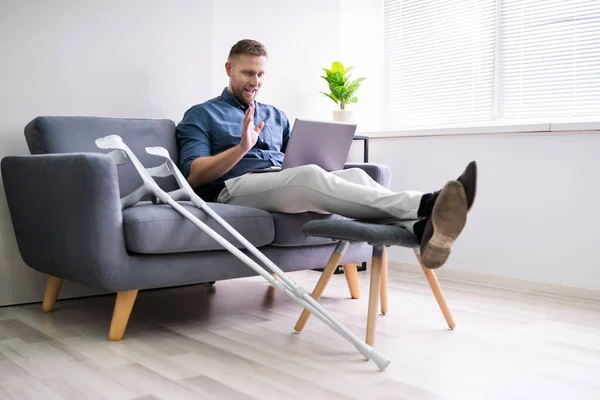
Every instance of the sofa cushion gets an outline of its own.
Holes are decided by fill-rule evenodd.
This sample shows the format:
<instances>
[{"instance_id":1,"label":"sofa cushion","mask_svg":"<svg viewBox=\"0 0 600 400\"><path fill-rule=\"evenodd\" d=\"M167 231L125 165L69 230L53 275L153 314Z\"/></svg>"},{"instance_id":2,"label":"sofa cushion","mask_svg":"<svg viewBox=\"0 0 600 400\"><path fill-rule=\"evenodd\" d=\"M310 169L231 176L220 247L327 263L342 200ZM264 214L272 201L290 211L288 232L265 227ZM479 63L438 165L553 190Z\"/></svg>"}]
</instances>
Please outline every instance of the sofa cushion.
<instances>
[{"instance_id":1,"label":"sofa cushion","mask_svg":"<svg viewBox=\"0 0 600 400\"><path fill-rule=\"evenodd\" d=\"M332 243L331 239L312 236L308 236L301 232L302 225L311 220L348 219L336 214L322 214L310 212L295 214L275 213L274 211L272 214L275 230L275 237L271 245L282 247L305 246L328 244Z\"/></svg>"},{"instance_id":2,"label":"sofa cushion","mask_svg":"<svg viewBox=\"0 0 600 400\"><path fill-rule=\"evenodd\" d=\"M95 143L95 139L114 134L119 135L146 168L154 167L163 163L164 159L146 152L145 148L149 146L160 146L166 149L177 165L179 156L175 134L175 123L167 119L151 119L117 118L86 116L41 116L35 118L26 125L24 133L30 154L73 153L81 152L108 153L112 150L99 149ZM142 184L142 180L131 162L117 167L120 191L120 197L124 197ZM170 178L156 178L157 183L167 192L179 188L174 179Z\"/></svg>"},{"instance_id":3,"label":"sofa cushion","mask_svg":"<svg viewBox=\"0 0 600 400\"><path fill-rule=\"evenodd\" d=\"M177 253L225 249L218 242L168 205L163 204L155 205L149 202L141 202L134 206L123 210L123 220L125 241L128 251L135 253L152 254ZM207 203L207 205L251 243L257 247L263 246L271 243L274 238L274 230L273 219L268 212L253 208L225 204ZM188 201L181 201L180 204L205 224L238 248L245 248L214 219Z\"/></svg>"}]
</instances>

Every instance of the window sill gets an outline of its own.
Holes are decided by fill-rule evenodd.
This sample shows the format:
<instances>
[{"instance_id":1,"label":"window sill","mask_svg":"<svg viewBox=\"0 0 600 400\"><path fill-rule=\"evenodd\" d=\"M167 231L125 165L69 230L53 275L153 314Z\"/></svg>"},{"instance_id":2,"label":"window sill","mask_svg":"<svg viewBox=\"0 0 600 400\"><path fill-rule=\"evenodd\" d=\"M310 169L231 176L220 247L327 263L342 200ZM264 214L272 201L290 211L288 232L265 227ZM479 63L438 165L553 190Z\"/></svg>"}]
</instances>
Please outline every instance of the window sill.
<instances>
[{"instance_id":1,"label":"window sill","mask_svg":"<svg viewBox=\"0 0 600 400\"><path fill-rule=\"evenodd\" d=\"M434 127L420 127L364 132L359 130L357 133L363 135L367 135L371 138L417 137L422 136L443 136L466 135L500 134L515 133L537 133L560 132L600 131L600 120L595 121L572 121L550 122L524 123L487 123L476 124L453 125Z\"/></svg>"}]
</instances>

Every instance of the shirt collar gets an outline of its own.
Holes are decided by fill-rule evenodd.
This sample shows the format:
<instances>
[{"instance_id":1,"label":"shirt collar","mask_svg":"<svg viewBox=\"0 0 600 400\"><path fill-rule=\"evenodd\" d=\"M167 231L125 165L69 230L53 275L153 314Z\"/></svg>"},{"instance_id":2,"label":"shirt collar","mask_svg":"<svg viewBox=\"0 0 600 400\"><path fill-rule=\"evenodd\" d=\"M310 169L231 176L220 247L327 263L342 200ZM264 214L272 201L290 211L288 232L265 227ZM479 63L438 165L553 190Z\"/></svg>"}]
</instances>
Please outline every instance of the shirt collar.
<instances>
[{"instance_id":1,"label":"shirt collar","mask_svg":"<svg viewBox=\"0 0 600 400\"><path fill-rule=\"evenodd\" d=\"M238 101L232 93L230 93L227 87L225 87L221 94L222 99L225 101L229 104L237 108L239 108L245 111L249 108L247 104L243 104Z\"/></svg>"}]
</instances>

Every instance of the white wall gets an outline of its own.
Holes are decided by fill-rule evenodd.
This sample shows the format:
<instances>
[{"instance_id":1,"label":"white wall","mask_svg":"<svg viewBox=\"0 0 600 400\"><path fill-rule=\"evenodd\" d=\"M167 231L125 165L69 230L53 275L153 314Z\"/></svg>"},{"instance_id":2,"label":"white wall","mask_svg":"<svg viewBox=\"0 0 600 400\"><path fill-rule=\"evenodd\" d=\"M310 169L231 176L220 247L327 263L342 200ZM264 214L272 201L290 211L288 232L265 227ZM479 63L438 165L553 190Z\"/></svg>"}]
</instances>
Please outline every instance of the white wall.
<instances>
[{"instance_id":1,"label":"white wall","mask_svg":"<svg viewBox=\"0 0 600 400\"><path fill-rule=\"evenodd\" d=\"M187 107L208 97L211 93L211 78L210 57L212 49L212 0L143 1L42 1L3 0L0 5L0 156L28 153L23 134L24 125L38 115L92 115L114 117L168 118L178 122ZM25 266L18 252L2 185L0 185L0 305L36 301L42 298L45 280L43 276ZM66 282L61 297L92 292ZM43 193L38 193L39 198L43 202Z\"/></svg>"},{"instance_id":2,"label":"white wall","mask_svg":"<svg viewBox=\"0 0 600 400\"><path fill-rule=\"evenodd\" d=\"M598 151L600 147L600 133L579 133L482 135L468 136L371 139L371 159L390 165L393 171L392 188L399 191L407 189L425 191L437 190L449 179L455 179L470 160L477 160L480 168L479 193L474 207L469 215L467 226L455 246L445 267L515 278L600 289L600 248L597 228L600 224L598 173L600 166ZM390 260L415 263L413 252L397 248L391 248Z\"/></svg>"},{"instance_id":3,"label":"white wall","mask_svg":"<svg viewBox=\"0 0 600 400\"><path fill-rule=\"evenodd\" d=\"M384 89L383 72L383 0L341 0L340 26L341 60L346 66L354 66L351 78L366 77L356 93L359 103L350 105L349 109L353 110L359 131L376 131L382 129L384 102L383 93ZM334 102L330 101L331 105L335 106Z\"/></svg>"}]
</instances>

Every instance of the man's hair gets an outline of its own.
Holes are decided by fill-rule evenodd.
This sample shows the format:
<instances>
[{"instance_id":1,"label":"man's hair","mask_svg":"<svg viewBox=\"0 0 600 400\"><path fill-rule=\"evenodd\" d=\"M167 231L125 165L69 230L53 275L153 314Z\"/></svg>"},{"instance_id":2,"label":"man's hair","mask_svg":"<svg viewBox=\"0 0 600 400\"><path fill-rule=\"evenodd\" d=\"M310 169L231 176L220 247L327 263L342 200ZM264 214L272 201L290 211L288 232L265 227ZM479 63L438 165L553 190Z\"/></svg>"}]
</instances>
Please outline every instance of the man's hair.
<instances>
[{"instance_id":1,"label":"man's hair","mask_svg":"<svg viewBox=\"0 0 600 400\"><path fill-rule=\"evenodd\" d=\"M234 44L229 52L228 61L231 61L232 58L238 55L244 55L263 56L268 57L267 51L263 44L257 41L249 39L243 39Z\"/></svg>"}]
</instances>

